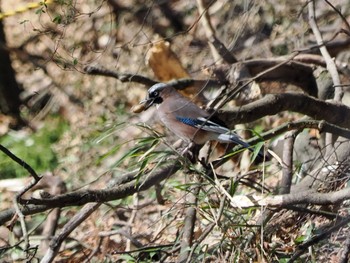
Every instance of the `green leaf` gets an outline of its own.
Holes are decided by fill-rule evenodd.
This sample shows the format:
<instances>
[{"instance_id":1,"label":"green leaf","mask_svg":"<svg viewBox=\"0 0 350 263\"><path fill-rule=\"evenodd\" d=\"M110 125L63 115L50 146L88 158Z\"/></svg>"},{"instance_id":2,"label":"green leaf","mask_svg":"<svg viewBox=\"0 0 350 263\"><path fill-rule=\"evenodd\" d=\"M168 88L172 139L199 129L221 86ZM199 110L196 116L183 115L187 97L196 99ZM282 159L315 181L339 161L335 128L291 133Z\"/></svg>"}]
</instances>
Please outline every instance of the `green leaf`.
<instances>
[{"instance_id":1,"label":"green leaf","mask_svg":"<svg viewBox=\"0 0 350 263\"><path fill-rule=\"evenodd\" d=\"M253 162L256 159L264 145L264 144L263 140L262 142L260 142L256 144L255 145L253 153L252 160Z\"/></svg>"},{"instance_id":2,"label":"green leaf","mask_svg":"<svg viewBox=\"0 0 350 263\"><path fill-rule=\"evenodd\" d=\"M58 14L58 15L55 16L52 22L57 23L55 24L60 24L62 21L62 16Z\"/></svg>"},{"instance_id":3,"label":"green leaf","mask_svg":"<svg viewBox=\"0 0 350 263\"><path fill-rule=\"evenodd\" d=\"M304 235L300 236L298 236L294 241L296 244L300 244L304 242L306 240L306 236Z\"/></svg>"},{"instance_id":4,"label":"green leaf","mask_svg":"<svg viewBox=\"0 0 350 263\"><path fill-rule=\"evenodd\" d=\"M42 8L44 7L37 9L35 12L35 14L41 14L45 13L44 9Z\"/></svg>"}]
</instances>

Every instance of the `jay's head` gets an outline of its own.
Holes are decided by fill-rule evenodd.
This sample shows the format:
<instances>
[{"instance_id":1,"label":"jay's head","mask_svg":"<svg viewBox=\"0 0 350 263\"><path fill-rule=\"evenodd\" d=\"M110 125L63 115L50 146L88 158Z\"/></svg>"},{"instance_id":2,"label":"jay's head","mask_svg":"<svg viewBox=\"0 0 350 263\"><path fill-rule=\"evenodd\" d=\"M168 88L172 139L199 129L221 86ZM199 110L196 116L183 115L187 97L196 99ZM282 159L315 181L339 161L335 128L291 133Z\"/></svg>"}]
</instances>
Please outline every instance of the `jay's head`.
<instances>
[{"instance_id":1,"label":"jay's head","mask_svg":"<svg viewBox=\"0 0 350 263\"><path fill-rule=\"evenodd\" d=\"M145 100L141 101L145 106L145 110L155 104L161 104L163 101L170 93L175 92L176 92L175 89L167 84L163 83L157 83L149 88L147 97Z\"/></svg>"}]
</instances>

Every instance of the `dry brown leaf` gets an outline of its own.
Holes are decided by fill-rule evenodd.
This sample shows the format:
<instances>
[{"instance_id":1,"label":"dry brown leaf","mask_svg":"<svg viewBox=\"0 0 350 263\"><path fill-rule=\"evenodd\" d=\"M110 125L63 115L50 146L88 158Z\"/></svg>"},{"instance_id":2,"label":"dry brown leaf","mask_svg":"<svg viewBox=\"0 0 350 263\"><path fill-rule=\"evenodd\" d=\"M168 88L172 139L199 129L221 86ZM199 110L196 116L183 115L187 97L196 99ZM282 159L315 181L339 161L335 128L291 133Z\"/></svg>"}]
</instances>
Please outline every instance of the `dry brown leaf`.
<instances>
[{"instance_id":1,"label":"dry brown leaf","mask_svg":"<svg viewBox=\"0 0 350 263\"><path fill-rule=\"evenodd\" d=\"M187 78L191 77L183 67L180 61L176 55L171 49L169 41L160 40L156 41L150 49L148 54L146 58L146 63L150 66L153 71L155 75L161 82L165 82L176 79ZM191 98L196 103L203 105L205 100L204 96L200 92L201 87L189 87L185 89L178 92L182 93L185 96Z\"/></svg>"},{"instance_id":2,"label":"dry brown leaf","mask_svg":"<svg viewBox=\"0 0 350 263\"><path fill-rule=\"evenodd\" d=\"M152 69L156 77L161 81L168 81L174 79L186 78L190 77L186 70L182 67L181 63L175 54L170 47L170 43L163 40L161 41L157 41L151 48L146 59L148 64Z\"/></svg>"}]
</instances>

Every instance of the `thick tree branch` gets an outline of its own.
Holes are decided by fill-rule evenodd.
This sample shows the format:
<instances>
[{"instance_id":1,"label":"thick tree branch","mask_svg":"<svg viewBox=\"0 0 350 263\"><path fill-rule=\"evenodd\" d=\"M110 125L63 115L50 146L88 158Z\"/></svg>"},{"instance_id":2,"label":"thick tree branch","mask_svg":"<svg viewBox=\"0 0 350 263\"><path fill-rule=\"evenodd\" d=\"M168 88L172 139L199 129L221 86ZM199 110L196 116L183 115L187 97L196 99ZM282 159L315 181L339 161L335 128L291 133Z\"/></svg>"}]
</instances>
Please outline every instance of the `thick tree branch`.
<instances>
[{"instance_id":1,"label":"thick tree branch","mask_svg":"<svg viewBox=\"0 0 350 263\"><path fill-rule=\"evenodd\" d=\"M316 80L313 75L313 68L306 64L292 60L298 55L296 54L289 59L284 57L269 59L256 59L244 61L231 65L218 65L213 68L213 73L216 75L218 79L222 80L226 79L231 85L235 85L236 81L235 75L236 75L236 67L246 67L254 78L255 81L259 83L266 82L278 82L292 84L297 86L310 95L316 97L318 92Z\"/></svg>"},{"instance_id":2,"label":"thick tree branch","mask_svg":"<svg viewBox=\"0 0 350 263\"><path fill-rule=\"evenodd\" d=\"M311 64L323 67L324 68L328 67L327 66L325 59L321 55L315 54L299 54L293 59L296 61L300 62L304 64ZM347 63L339 61L334 61L334 63L336 63L337 70L341 73L347 75L349 75L349 66ZM346 40L349 42L350 42L350 38Z\"/></svg>"},{"instance_id":3,"label":"thick tree branch","mask_svg":"<svg viewBox=\"0 0 350 263\"><path fill-rule=\"evenodd\" d=\"M101 66L86 66L84 69L87 74L93 75L97 75L115 78L124 83L127 82L133 82L145 85L147 88L159 82L149 78L139 75L128 73L121 73L111 70L104 68ZM181 90L191 86L197 86L201 87L206 86L217 86L221 84L221 82L217 80L213 79L204 79L202 80L198 79L185 78L173 80L167 83L177 89Z\"/></svg>"},{"instance_id":4,"label":"thick tree branch","mask_svg":"<svg viewBox=\"0 0 350 263\"><path fill-rule=\"evenodd\" d=\"M343 128L337 126L326 122L322 120L322 121L307 119L302 119L297 121L286 123L282 125L263 133L259 134L259 138L254 138L249 140L251 144L255 144L263 139L265 141L271 139L284 133L291 130L301 130L309 128L318 129L320 133L327 132L335 134L342 137L350 139L350 130Z\"/></svg>"},{"instance_id":5,"label":"thick tree branch","mask_svg":"<svg viewBox=\"0 0 350 263\"><path fill-rule=\"evenodd\" d=\"M274 138L288 131L293 130L302 130L308 128L312 128L317 129L321 132L327 132L335 134L342 137L350 139L350 130L338 127L338 126L330 124L324 121L320 121L307 119L303 119L293 122L287 123L275 128L263 133L259 134L259 136L247 140L248 144L254 145L259 142L263 140L264 141ZM227 156L213 162L213 166L216 168L221 166L224 163L231 159L229 153ZM231 152L236 152L238 151L243 147L239 146L235 146Z\"/></svg>"},{"instance_id":6,"label":"thick tree branch","mask_svg":"<svg viewBox=\"0 0 350 263\"><path fill-rule=\"evenodd\" d=\"M146 190L155 184L167 178L181 168L181 166L179 162L165 167L160 171L149 175L144 175L144 179L141 179L137 182L132 181L123 185L114 187L115 188L100 190L82 190L69 193L57 196L50 198L36 199L22 200L23 204L48 205L54 207L59 207L77 205L81 205L85 204L89 202L105 202L120 199L131 195L137 192Z\"/></svg>"},{"instance_id":7,"label":"thick tree branch","mask_svg":"<svg viewBox=\"0 0 350 263\"><path fill-rule=\"evenodd\" d=\"M132 181L109 189L99 190L82 190L60 195L50 198L22 200L21 201L24 206L20 209L24 216L25 215L34 214L58 207L63 207L79 205L83 205L90 202L96 202L101 203L124 198L131 195L136 192L147 190L155 184L169 177L181 168L181 163L177 161L162 168L160 171L145 175L138 182ZM15 209L9 209L0 212L0 225L1 225L10 220L15 213Z\"/></svg>"},{"instance_id":8,"label":"thick tree branch","mask_svg":"<svg viewBox=\"0 0 350 263\"><path fill-rule=\"evenodd\" d=\"M281 195L270 196L254 195L247 196L241 195L237 195L229 198L230 202L233 207L240 207L242 208L263 206L274 207L287 207L293 205L305 204L312 205L331 205L338 204L346 200L350 200L350 188L348 187L334 192L320 193L312 190L308 190L301 192L293 192L289 194Z\"/></svg>"},{"instance_id":9,"label":"thick tree branch","mask_svg":"<svg viewBox=\"0 0 350 263\"><path fill-rule=\"evenodd\" d=\"M282 178L280 182L278 192L279 190L279 194L289 194L292 183L293 173L293 152L295 139L298 134L301 131L297 130L292 130L294 131L287 132L284 139L282 162L283 160L282 169Z\"/></svg>"},{"instance_id":10,"label":"thick tree branch","mask_svg":"<svg viewBox=\"0 0 350 263\"><path fill-rule=\"evenodd\" d=\"M346 117L350 115L350 108L342 104L338 104L324 101L302 94L294 93L287 93L283 94L271 94L267 95L261 99L235 109L228 111L218 111L218 116L229 125L240 123L244 123L251 122L269 115L274 115L283 111L292 111L306 115L317 120L324 120L332 124L335 124L341 127L350 128L350 118Z\"/></svg>"}]
</instances>

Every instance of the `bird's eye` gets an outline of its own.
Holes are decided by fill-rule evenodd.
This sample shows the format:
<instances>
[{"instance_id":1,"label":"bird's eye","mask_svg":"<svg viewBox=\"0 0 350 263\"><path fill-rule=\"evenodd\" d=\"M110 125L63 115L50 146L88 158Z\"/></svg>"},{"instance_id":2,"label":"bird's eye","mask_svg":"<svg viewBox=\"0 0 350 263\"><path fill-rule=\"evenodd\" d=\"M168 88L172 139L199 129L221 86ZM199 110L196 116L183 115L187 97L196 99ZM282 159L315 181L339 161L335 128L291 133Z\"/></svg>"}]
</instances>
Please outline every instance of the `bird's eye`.
<instances>
[{"instance_id":1,"label":"bird's eye","mask_svg":"<svg viewBox=\"0 0 350 263\"><path fill-rule=\"evenodd\" d=\"M151 93L151 97L158 97L159 93L158 91L155 91Z\"/></svg>"}]
</instances>

